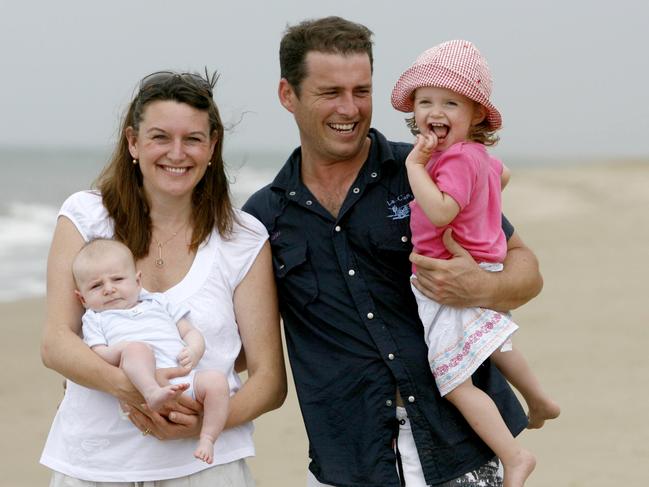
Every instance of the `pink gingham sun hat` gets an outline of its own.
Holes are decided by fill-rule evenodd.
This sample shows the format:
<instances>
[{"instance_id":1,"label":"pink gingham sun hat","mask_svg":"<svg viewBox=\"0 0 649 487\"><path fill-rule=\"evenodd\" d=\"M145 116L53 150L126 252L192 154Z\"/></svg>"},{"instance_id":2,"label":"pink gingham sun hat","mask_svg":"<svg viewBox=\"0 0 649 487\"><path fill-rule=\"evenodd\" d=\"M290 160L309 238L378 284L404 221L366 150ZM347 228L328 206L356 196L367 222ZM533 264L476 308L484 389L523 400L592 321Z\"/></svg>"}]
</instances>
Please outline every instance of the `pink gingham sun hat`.
<instances>
[{"instance_id":1,"label":"pink gingham sun hat","mask_svg":"<svg viewBox=\"0 0 649 487\"><path fill-rule=\"evenodd\" d=\"M402 74L393 89L391 99L394 108L403 112L413 112L413 93L418 87L429 86L445 88L461 94L485 107L487 111L486 119L491 130L495 130L501 127L502 119L499 112L489 99L492 91L492 80L489 68L485 59L478 50L471 42L464 40L451 40L435 46L427 50L418 57L412 66Z\"/></svg>"}]
</instances>

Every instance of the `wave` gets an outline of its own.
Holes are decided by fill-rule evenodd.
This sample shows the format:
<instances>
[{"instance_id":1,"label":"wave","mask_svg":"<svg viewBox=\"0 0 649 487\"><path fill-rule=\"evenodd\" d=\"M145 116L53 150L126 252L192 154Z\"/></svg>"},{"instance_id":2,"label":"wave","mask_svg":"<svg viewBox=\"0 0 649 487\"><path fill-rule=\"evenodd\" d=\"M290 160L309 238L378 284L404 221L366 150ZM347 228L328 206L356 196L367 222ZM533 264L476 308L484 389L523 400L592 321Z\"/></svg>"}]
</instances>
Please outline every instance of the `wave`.
<instances>
[{"instance_id":1,"label":"wave","mask_svg":"<svg viewBox=\"0 0 649 487\"><path fill-rule=\"evenodd\" d=\"M46 288L45 282L46 274L47 254L56 222L59 205L64 199L58 196L47 199L57 202L57 206L43 203L28 203L20 201L10 201L0 205L0 302L7 302L22 298L44 296ZM273 168L264 168L244 166L231 172L231 187L234 205L240 207L253 192L270 182L277 171Z\"/></svg>"},{"instance_id":2,"label":"wave","mask_svg":"<svg viewBox=\"0 0 649 487\"><path fill-rule=\"evenodd\" d=\"M46 256L56 222L57 208L48 205L13 202L8 204L5 209L0 215L0 263L0 301L11 301L19 298L44 295L45 289Z\"/></svg>"}]
</instances>

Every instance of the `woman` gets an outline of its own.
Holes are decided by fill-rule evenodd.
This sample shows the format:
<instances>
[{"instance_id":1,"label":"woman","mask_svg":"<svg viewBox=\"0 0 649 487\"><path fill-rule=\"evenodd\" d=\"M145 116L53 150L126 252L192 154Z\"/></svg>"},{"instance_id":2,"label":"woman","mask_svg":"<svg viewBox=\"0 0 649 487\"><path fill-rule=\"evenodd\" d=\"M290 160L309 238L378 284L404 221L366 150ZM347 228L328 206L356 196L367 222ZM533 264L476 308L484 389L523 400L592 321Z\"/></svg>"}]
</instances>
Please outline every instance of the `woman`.
<instances>
[{"instance_id":1,"label":"woman","mask_svg":"<svg viewBox=\"0 0 649 487\"><path fill-rule=\"evenodd\" d=\"M42 345L43 363L69 379L66 395L58 411L40 462L54 470L52 485L110 485L114 482L154 481L156 486L213 485L254 485L244 459L254 453L251 420L281 405L287 390L269 245L265 229L257 220L232 208L222 159L223 127L212 93L215 80L188 73L160 72L144 77L122 123L121 136L112 159L98 179L98 192L78 192L66 200L59 215L48 260L47 316ZM99 237L120 239L133 251L146 291L163 292L171 302L182 302L191 309L190 320L205 335L206 351L200 367L220 369L226 374L232 393L226 429L216 441L213 467L193 458L193 442L200 428L200 405L184 396L163 416L140 406L144 401L119 368L111 366L88 348L79 336L83 309L75 299L71 261L86 241ZM242 384L233 367L240 351L247 364L248 379ZM160 374L161 381L183 373L171 369ZM122 408L129 412L130 423L124 419Z\"/></svg>"}]
</instances>

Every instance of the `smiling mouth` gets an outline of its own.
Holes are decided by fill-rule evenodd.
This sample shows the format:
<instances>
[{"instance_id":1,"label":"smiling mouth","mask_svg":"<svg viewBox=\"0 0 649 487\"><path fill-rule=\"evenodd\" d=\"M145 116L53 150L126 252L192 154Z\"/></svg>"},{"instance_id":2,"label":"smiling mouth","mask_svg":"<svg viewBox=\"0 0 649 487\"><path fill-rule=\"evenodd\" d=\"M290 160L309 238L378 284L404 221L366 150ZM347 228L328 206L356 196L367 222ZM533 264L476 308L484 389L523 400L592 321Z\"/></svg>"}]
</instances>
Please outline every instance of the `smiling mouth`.
<instances>
[{"instance_id":1,"label":"smiling mouth","mask_svg":"<svg viewBox=\"0 0 649 487\"><path fill-rule=\"evenodd\" d=\"M164 171L172 174L179 175L186 173L190 168L188 167L180 167L164 166L160 166Z\"/></svg>"},{"instance_id":2,"label":"smiling mouth","mask_svg":"<svg viewBox=\"0 0 649 487\"><path fill-rule=\"evenodd\" d=\"M352 133L357 124L358 123L329 123L328 126L337 132L343 134L347 134Z\"/></svg>"},{"instance_id":3,"label":"smiling mouth","mask_svg":"<svg viewBox=\"0 0 649 487\"><path fill-rule=\"evenodd\" d=\"M449 130L449 126L445 124L437 123L433 123L429 125L430 130L435 133L435 134L438 138L443 139L448 135Z\"/></svg>"}]
</instances>

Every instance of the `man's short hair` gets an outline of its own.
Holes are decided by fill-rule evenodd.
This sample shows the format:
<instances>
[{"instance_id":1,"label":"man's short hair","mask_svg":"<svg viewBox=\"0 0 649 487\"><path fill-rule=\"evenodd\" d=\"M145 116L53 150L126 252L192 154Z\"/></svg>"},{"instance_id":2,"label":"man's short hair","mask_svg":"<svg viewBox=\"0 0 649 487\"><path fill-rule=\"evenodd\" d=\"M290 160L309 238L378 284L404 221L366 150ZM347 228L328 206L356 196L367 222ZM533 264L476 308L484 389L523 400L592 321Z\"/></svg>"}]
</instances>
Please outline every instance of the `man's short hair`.
<instances>
[{"instance_id":1,"label":"man's short hair","mask_svg":"<svg viewBox=\"0 0 649 487\"><path fill-rule=\"evenodd\" d=\"M301 81L307 76L306 67L306 58L309 51L314 51L331 54L341 54L364 53L368 55L371 67L373 66L372 41L372 32L362 24L352 22L337 16L332 16L318 19L307 20L292 26L288 26L280 43L280 63L281 77L287 80L299 97Z\"/></svg>"}]
</instances>

